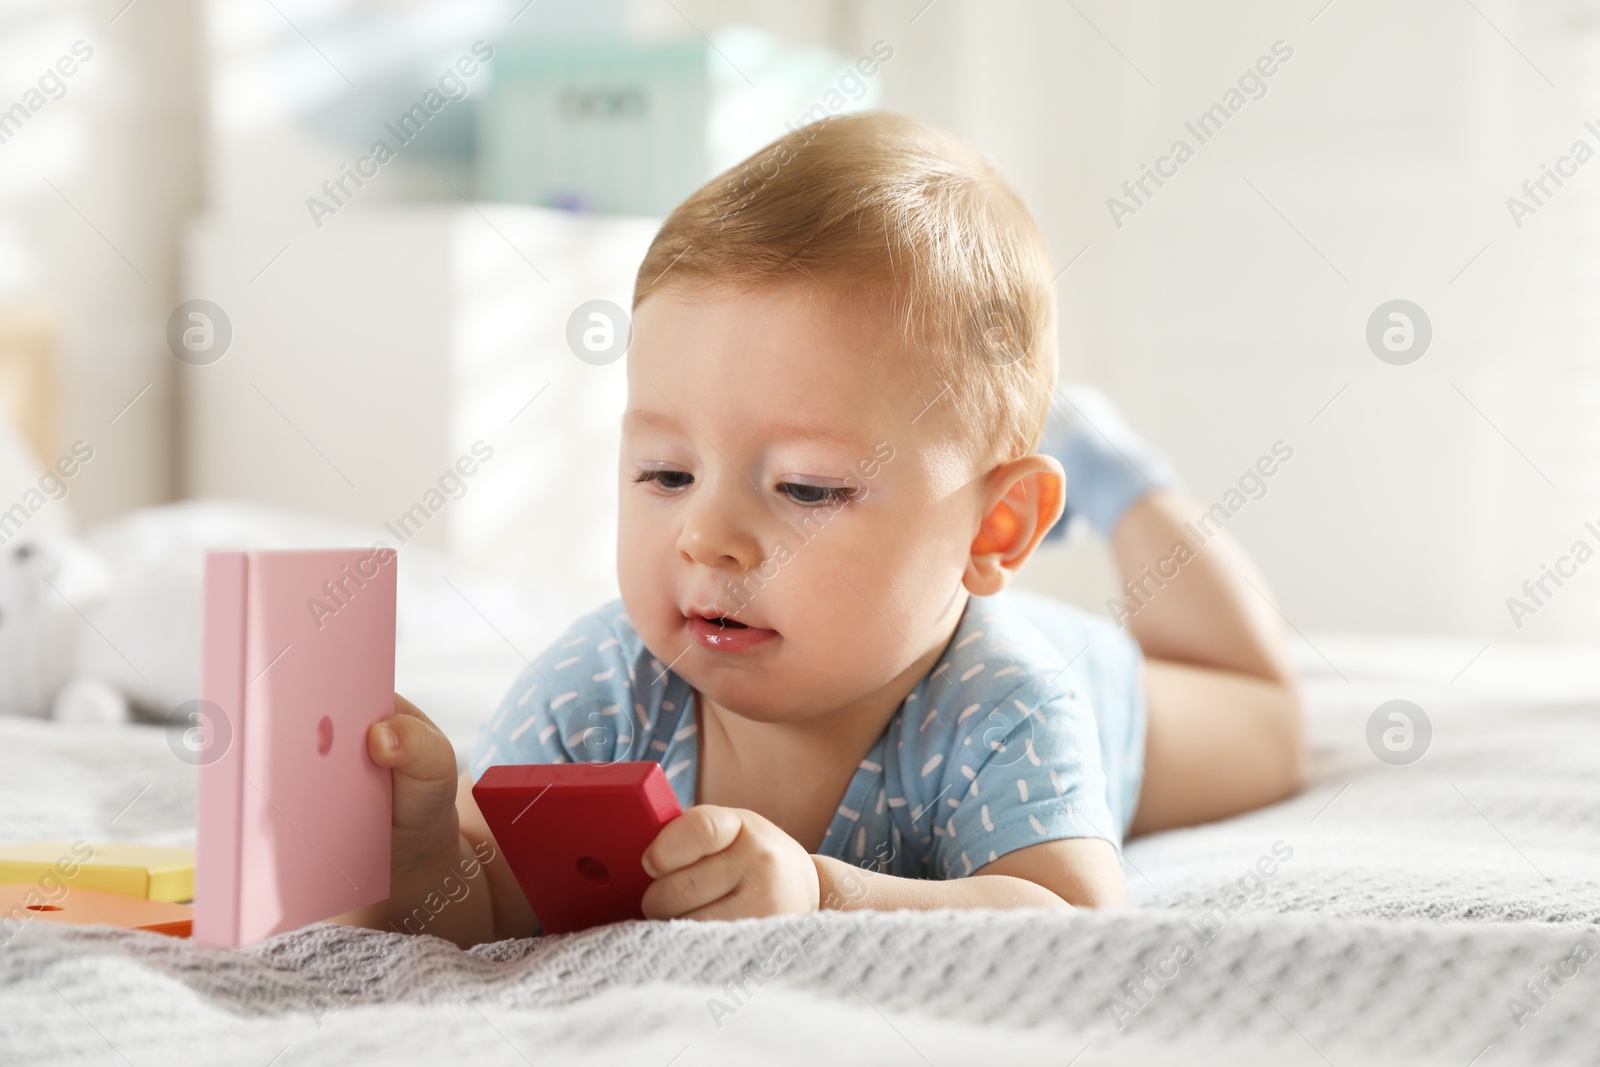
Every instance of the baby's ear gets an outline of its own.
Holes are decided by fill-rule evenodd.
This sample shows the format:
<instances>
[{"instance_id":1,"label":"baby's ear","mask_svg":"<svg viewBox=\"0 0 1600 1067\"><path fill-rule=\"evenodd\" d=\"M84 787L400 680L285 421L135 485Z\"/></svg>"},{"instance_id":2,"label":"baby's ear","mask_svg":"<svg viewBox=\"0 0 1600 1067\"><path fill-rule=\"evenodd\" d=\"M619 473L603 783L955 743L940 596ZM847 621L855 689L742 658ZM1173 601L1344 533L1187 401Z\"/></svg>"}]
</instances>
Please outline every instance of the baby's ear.
<instances>
[{"instance_id":1,"label":"baby's ear","mask_svg":"<svg viewBox=\"0 0 1600 1067\"><path fill-rule=\"evenodd\" d=\"M1030 557L1046 533L1061 516L1064 506L1065 474L1059 462L1051 456L1032 454L997 466L986 478L984 501L985 513L972 545L962 583L975 596L990 596L1004 589L1012 574Z\"/></svg>"}]
</instances>

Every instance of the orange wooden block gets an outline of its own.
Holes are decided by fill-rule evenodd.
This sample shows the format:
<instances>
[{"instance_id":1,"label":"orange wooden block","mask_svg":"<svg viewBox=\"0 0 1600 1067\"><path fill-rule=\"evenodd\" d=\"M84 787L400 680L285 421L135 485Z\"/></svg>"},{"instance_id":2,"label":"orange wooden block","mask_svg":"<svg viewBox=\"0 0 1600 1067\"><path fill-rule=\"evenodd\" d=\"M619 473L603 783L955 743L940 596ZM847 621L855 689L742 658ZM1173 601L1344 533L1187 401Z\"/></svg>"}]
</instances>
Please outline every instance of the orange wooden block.
<instances>
[{"instance_id":1,"label":"orange wooden block","mask_svg":"<svg viewBox=\"0 0 1600 1067\"><path fill-rule=\"evenodd\" d=\"M37 883L0 884L0 927L13 929L31 919L40 921L78 925L106 925L128 929L146 930L178 937L191 936L193 910L191 906L75 887L62 892L58 889L54 897Z\"/></svg>"}]
</instances>

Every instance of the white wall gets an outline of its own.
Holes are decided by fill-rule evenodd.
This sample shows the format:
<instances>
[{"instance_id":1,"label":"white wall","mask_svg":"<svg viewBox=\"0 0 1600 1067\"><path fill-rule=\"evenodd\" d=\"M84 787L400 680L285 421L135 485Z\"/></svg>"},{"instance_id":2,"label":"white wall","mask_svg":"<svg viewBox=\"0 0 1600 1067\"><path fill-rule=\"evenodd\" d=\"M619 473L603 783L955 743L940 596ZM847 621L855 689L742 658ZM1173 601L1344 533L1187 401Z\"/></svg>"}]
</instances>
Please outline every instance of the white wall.
<instances>
[{"instance_id":1,"label":"white wall","mask_svg":"<svg viewBox=\"0 0 1600 1067\"><path fill-rule=\"evenodd\" d=\"M61 449L81 437L95 448L95 457L73 481L69 502L81 521L92 521L171 496L175 489L176 413L172 357L163 342L167 316L177 301L181 226L199 206L198 112L194 6L185 0L125 6L127 0L57 0L11 3L0 11L0 109L10 108L79 40L94 52L66 82L66 93L42 106L0 149L0 302L40 304L53 309L61 328L58 363L63 411L58 424Z\"/></svg>"},{"instance_id":2,"label":"white wall","mask_svg":"<svg viewBox=\"0 0 1600 1067\"><path fill-rule=\"evenodd\" d=\"M1594 213L1600 163L1588 168L1519 231L1504 202L1599 116L1593 4L1380 4L1358 0L1213 4L1032 0L867 0L835 7L814 31L845 53L883 37L897 50L884 72L885 105L949 127L990 154L1030 202L1061 266L1088 248L1060 282L1065 376L1099 383L1179 464L1194 494L1209 505L1280 438L1295 456L1230 524L1268 573L1288 615L1300 628L1469 633L1496 640L1600 636L1600 562L1578 576L1518 631L1504 601L1583 534L1582 519L1600 517L1596 488L1600 386L1592 304ZM1295 51L1253 100L1120 230L1105 203L1279 39ZM1364 344L1365 321L1378 304L1398 296L1418 302L1432 317L1436 339L1422 361L1402 368L1381 363ZM1028 582L1099 605L1109 591L1102 552L1088 544L1037 561ZM731 15L728 4L689 4L691 18Z\"/></svg>"},{"instance_id":3,"label":"white wall","mask_svg":"<svg viewBox=\"0 0 1600 1067\"><path fill-rule=\"evenodd\" d=\"M896 49L878 80L886 105L950 127L990 153L1031 203L1061 265L1088 249L1059 283L1067 374L1103 385L1159 444L1176 455L1195 495L1212 502L1278 438L1293 444L1296 457L1231 524L1264 566L1292 620L1303 629L1409 630L1480 634L1489 640L1581 638L1600 634L1600 563L1581 571L1518 631L1504 601L1584 535L1583 520L1600 517L1593 248L1600 165L1587 167L1519 231L1504 202L1598 117L1594 0L1383 5L1370 0L1196 4L1099 0L841 0L797 7L714 0L619 0L601 15L642 32L691 34L738 21L851 57L883 38ZM10 104L76 38L93 41L97 56L0 154L0 299L45 299L62 312L65 439L93 439L98 457L74 488L73 504L91 521L178 491L177 365L163 345L165 318L181 295L178 284L181 223L210 199L230 212L293 225L324 160L251 107L250 87L298 70L309 93L344 83L269 6L164 1L18 2L0 12L0 105ZM353 3L280 5L333 58L368 56L360 83L408 85L416 62L509 18L499 0L460 5L418 0L374 10ZM1280 38L1296 55L1195 159L1119 230L1105 201ZM1378 302L1403 295L1429 310L1437 335L1428 356L1408 368L1380 364L1364 346L1363 324ZM1042 559L1028 579L1094 604L1105 596L1104 562L1090 545ZM263 228L262 247L235 251L264 265L283 245ZM393 191L414 194L417 174L397 169ZM229 191L260 187L274 195L223 203ZM203 182L197 129L207 129L210 158ZM147 385L151 388L114 424L109 420ZM208 53L228 68L196 73ZM274 170L279 145L296 164Z\"/></svg>"}]
</instances>

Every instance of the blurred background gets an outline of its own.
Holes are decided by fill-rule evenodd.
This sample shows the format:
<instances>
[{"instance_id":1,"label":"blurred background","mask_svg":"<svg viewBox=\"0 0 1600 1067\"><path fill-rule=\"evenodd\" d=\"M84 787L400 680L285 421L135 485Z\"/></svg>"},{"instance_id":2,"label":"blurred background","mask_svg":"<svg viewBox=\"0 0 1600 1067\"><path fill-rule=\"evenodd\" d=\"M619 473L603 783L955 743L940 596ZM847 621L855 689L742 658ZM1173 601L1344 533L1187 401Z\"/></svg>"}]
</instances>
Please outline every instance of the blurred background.
<instances>
[{"instance_id":1,"label":"blurred background","mask_svg":"<svg viewBox=\"0 0 1600 1067\"><path fill-rule=\"evenodd\" d=\"M219 528L244 533L291 515L345 524L527 586L580 609L613 595L613 466L624 365L575 359L567 329L588 300L628 306L634 272L661 216L696 186L796 124L863 107L886 107L947 127L988 154L1031 206L1057 259L1064 378L1098 384L1178 463L1195 497L1223 508L1301 634L1406 633L1470 639L1461 648L1600 637L1600 569L1576 544L1600 550L1600 345L1594 298L1600 135L1600 3L1461 0L1194 3L1096 0L831 0L806 4L681 0L7 0L0 10L0 386L13 416L0 501L0 536L89 534L191 501L231 501L251 507ZM1080 540L1031 564L1024 583L1103 610L1111 590L1102 549ZM93 451L54 492L28 494L73 448ZM1533 600L1522 586L1548 569L1565 574ZM1275 473L1249 475L1276 448Z\"/></svg>"}]
</instances>

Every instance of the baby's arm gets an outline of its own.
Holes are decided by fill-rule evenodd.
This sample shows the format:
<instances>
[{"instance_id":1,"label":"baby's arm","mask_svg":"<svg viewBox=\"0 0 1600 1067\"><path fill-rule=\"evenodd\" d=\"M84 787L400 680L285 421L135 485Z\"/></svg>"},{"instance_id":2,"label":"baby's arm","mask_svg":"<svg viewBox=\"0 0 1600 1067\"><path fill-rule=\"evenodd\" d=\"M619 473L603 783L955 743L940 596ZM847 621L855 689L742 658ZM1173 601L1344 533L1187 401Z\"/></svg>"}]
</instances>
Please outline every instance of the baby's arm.
<instances>
[{"instance_id":1,"label":"baby's arm","mask_svg":"<svg viewBox=\"0 0 1600 1067\"><path fill-rule=\"evenodd\" d=\"M1074 838L1048 842L1007 853L967 877L944 880L908 879L861 869L831 857L814 856L825 900L830 891L840 899L840 910L869 909L877 910L959 908L1117 907L1126 905L1126 889L1116 852L1108 842L1095 838ZM843 889L860 885L853 895Z\"/></svg>"},{"instance_id":2,"label":"baby's arm","mask_svg":"<svg viewBox=\"0 0 1600 1067\"><path fill-rule=\"evenodd\" d=\"M811 855L783 830L753 811L701 804L665 826L642 858L647 872L655 879L642 904L647 918L737 919L826 910L1119 906L1125 903L1125 886L1115 849L1103 839L1062 839L1014 850L965 877L943 880L911 879L870 871L830 857Z\"/></svg>"},{"instance_id":3,"label":"baby's arm","mask_svg":"<svg viewBox=\"0 0 1600 1067\"><path fill-rule=\"evenodd\" d=\"M480 943L538 933L537 923L522 891L500 854L471 793L471 775L457 776L453 747L437 726L409 702L396 695L396 715L371 727L368 737L368 752L376 764L393 770L391 889L386 901L343 914L331 921L371 928L437 936L467 948Z\"/></svg>"},{"instance_id":4,"label":"baby's arm","mask_svg":"<svg viewBox=\"0 0 1600 1067\"><path fill-rule=\"evenodd\" d=\"M1125 887L1114 847L1100 838L1062 838L1014 850L964 877L945 880L908 879L863 869L829 857L810 855L780 828L753 812L701 804L667 826L645 854L645 867L655 880L643 903L648 918L737 918L827 910L1119 906L1125 903ZM453 748L440 730L419 710L397 695L395 715L370 729L367 746L374 763L394 770L391 887L389 900L338 916L333 922L441 937L462 947L540 933L538 923L472 796L470 774L457 775Z\"/></svg>"}]
</instances>

